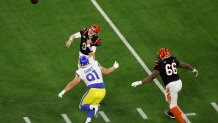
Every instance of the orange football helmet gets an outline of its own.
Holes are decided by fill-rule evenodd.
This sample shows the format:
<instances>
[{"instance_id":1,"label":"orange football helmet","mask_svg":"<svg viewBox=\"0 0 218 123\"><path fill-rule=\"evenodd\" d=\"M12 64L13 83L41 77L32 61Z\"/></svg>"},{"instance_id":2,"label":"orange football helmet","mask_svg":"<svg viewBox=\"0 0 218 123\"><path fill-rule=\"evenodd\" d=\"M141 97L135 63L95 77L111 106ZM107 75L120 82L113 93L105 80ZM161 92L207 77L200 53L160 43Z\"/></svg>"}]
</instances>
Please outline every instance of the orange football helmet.
<instances>
[{"instance_id":1,"label":"orange football helmet","mask_svg":"<svg viewBox=\"0 0 218 123\"><path fill-rule=\"evenodd\" d=\"M96 34L100 33L100 25L96 24L94 24L90 27Z\"/></svg>"},{"instance_id":2,"label":"orange football helmet","mask_svg":"<svg viewBox=\"0 0 218 123\"><path fill-rule=\"evenodd\" d=\"M158 50L157 55L160 60L163 60L170 57L170 50L166 48L162 48Z\"/></svg>"}]
</instances>

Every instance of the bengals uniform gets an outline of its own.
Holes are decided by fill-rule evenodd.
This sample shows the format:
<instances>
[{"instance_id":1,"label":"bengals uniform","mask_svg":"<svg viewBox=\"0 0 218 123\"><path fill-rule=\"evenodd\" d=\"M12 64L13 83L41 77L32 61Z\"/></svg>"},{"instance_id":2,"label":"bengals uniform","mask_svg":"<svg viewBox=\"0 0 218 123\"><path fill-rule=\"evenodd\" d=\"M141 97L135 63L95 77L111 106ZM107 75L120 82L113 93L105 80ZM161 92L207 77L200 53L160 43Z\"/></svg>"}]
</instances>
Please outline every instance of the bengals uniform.
<instances>
[{"instance_id":1,"label":"bengals uniform","mask_svg":"<svg viewBox=\"0 0 218 123\"><path fill-rule=\"evenodd\" d=\"M88 34L88 30L90 29L86 28L80 31L81 38L80 47L80 52L85 55L90 55L88 54L92 52L92 51L91 47L96 46L94 47L99 47L101 44L101 40L97 35L93 35L91 38ZM89 40L91 41L90 45L88 44L88 40Z\"/></svg>"},{"instance_id":2,"label":"bengals uniform","mask_svg":"<svg viewBox=\"0 0 218 123\"><path fill-rule=\"evenodd\" d=\"M66 43L66 47L68 47L68 49L75 38L80 38L81 40L80 44L80 48L79 57L83 56L84 54L90 61L91 62L95 61L95 54L97 47L101 46L101 42L102 40L97 36L100 32L100 26L97 24L93 24L91 27L82 29L82 30L70 36L69 40Z\"/></svg>"},{"instance_id":3,"label":"bengals uniform","mask_svg":"<svg viewBox=\"0 0 218 123\"><path fill-rule=\"evenodd\" d=\"M172 57L167 58L167 59L155 61L154 66L153 64L154 70L158 70L160 73L160 75L165 86L166 86L171 82L176 81L180 79L177 71L177 67L179 66L179 62L176 57L170 56Z\"/></svg>"},{"instance_id":4,"label":"bengals uniform","mask_svg":"<svg viewBox=\"0 0 218 123\"><path fill-rule=\"evenodd\" d=\"M175 117L176 117L179 122L180 120L180 123L185 123L185 121L182 116L182 114L178 106L177 105L178 94L182 88L182 82L179 77L177 70L177 67L192 71L192 73L196 76L198 75L198 71L191 66L191 65L184 63L178 61L176 57L170 55L170 50L166 48L161 48L157 53L158 59L154 64L154 70L152 74L147 77L143 80L134 82L132 84L133 87L135 87L144 83L150 82L151 81L159 75L161 76L163 82L166 87L166 91L165 96L167 101L169 105L170 111L167 113L166 114L170 117ZM170 113L173 114L172 116L170 116L170 114L169 113Z\"/></svg>"},{"instance_id":5,"label":"bengals uniform","mask_svg":"<svg viewBox=\"0 0 218 123\"><path fill-rule=\"evenodd\" d=\"M154 70L158 70L160 74L161 78L163 82L166 87L166 94L165 94L167 102L169 103L170 108L175 107L177 104L178 93L182 88L182 82L179 77L177 70L177 68L179 65L179 61L173 56L171 56L163 60L161 60L155 61L154 66Z\"/></svg>"}]
</instances>

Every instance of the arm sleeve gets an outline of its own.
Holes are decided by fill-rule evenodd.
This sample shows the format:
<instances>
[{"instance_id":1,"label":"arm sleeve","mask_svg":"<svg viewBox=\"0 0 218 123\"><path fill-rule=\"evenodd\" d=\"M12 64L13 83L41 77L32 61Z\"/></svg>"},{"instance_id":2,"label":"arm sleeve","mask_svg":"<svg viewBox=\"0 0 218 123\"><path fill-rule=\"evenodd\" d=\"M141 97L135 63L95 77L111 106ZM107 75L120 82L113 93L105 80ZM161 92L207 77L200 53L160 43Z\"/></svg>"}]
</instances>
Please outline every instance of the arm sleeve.
<instances>
[{"instance_id":1,"label":"arm sleeve","mask_svg":"<svg viewBox=\"0 0 218 123\"><path fill-rule=\"evenodd\" d=\"M101 45L102 40L97 36L93 37L92 40L93 46L96 46L97 47Z\"/></svg>"},{"instance_id":2,"label":"arm sleeve","mask_svg":"<svg viewBox=\"0 0 218 123\"><path fill-rule=\"evenodd\" d=\"M81 38L81 34L82 33L78 32L74 34L75 38Z\"/></svg>"},{"instance_id":3,"label":"arm sleeve","mask_svg":"<svg viewBox=\"0 0 218 123\"><path fill-rule=\"evenodd\" d=\"M80 79L82 76L82 75L80 71L78 70L77 69L76 74Z\"/></svg>"},{"instance_id":4,"label":"arm sleeve","mask_svg":"<svg viewBox=\"0 0 218 123\"><path fill-rule=\"evenodd\" d=\"M179 60L175 57L174 58L176 63L176 67L178 67L180 63L179 64Z\"/></svg>"},{"instance_id":5,"label":"arm sleeve","mask_svg":"<svg viewBox=\"0 0 218 123\"><path fill-rule=\"evenodd\" d=\"M153 65L154 70L159 70L159 66L158 61L155 61Z\"/></svg>"}]
</instances>

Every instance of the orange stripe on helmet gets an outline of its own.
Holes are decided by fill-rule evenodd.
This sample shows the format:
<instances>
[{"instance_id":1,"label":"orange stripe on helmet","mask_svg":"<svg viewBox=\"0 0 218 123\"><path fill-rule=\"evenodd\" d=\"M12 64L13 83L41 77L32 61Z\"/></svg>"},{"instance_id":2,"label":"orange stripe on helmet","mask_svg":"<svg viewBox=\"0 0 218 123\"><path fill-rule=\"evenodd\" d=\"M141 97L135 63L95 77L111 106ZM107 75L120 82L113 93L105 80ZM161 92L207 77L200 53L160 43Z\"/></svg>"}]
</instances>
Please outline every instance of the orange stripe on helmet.
<instances>
[{"instance_id":1,"label":"orange stripe on helmet","mask_svg":"<svg viewBox=\"0 0 218 123\"><path fill-rule=\"evenodd\" d=\"M166 48L161 48L158 52L158 57L161 59L159 60L163 60L170 57L170 50Z\"/></svg>"},{"instance_id":2,"label":"orange stripe on helmet","mask_svg":"<svg viewBox=\"0 0 218 123\"><path fill-rule=\"evenodd\" d=\"M98 34L99 32L100 34L100 25L96 24L93 24L91 27L91 28L94 32Z\"/></svg>"}]
</instances>

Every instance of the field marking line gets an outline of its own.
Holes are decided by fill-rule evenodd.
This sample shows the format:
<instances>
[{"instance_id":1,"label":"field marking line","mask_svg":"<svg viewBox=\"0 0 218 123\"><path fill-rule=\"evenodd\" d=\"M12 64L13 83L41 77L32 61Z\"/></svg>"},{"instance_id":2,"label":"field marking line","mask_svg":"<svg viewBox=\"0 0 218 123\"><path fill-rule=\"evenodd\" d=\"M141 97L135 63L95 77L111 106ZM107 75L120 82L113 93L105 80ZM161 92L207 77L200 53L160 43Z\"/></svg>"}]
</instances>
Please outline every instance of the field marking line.
<instances>
[{"instance_id":1,"label":"field marking line","mask_svg":"<svg viewBox=\"0 0 218 123\"><path fill-rule=\"evenodd\" d=\"M150 76L151 72L149 68L147 66L143 61L132 47L121 33L112 21L106 14L96 1L97 0L91 0L91 1L96 8L108 23L118 36L123 42L127 47L129 50L137 60L144 69ZM164 95L165 95L165 90L158 80L156 79L152 80L154 81L156 85L157 85ZM184 114L180 108L183 117L187 123L192 123L189 120Z\"/></svg>"},{"instance_id":2,"label":"field marking line","mask_svg":"<svg viewBox=\"0 0 218 123\"><path fill-rule=\"evenodd\" d=\"M149 75L152 74L152 73L147 66L143 61L132 47L121 33L111 20L102 9L95 0L91 0L94 5L100 13L109 24L114 31L123 42L133 55L144 69ZM155 84L160 88L163 94L165 94L165 90L158 80L156 79L154 79Z\"/></svg>"},{"instance_id":3,"label":"field marking line","mask_svg":"<svg viewBox=\"0 0 218 123\"><path fill-rule=\"evenodd\" d=\"M195 113L187 113L184 115L189 116L195 116L197 114Z\"/></svg>"},{"instance_id":4,"label":"field marking line","mask_svg":"<svg viewBox=\"0 0 218 123\"><path fill-rule=\"evenodd\" d=\"M110 120L107 116L103 111L99 111L100 115L101 115L105 122L110 122Z\"/></svg>"},{"instance_id":5,"label":"field marking line","mask_svg":"<svg viewBox=\"0 0 218 123\"><path fill-rule=\"evenodd\" d=\"M66 114L61 114L66 123L72 123Z\"/></svg>"},{"instance_id":6,"label":"field marking line","mask_svg":"<svg viewBox=\"0 0 218 123\"><path fill-rule=\"evenodd\" d=\"M136 109L139 113L143 119L148 119L148 117L143 111L141 108L136 108Z\"/></svg>"},{"instance_id":7,"label":"field marking line","mask_svg":"<svg viewBox=\"0 0 218 123\"><path fill-rule=\"evenodd\" d=\"M218 106L215 102L211 102L211 104L216 111L218 112Z\"/></svg>"},{"instance_id":8,"label":"field marking line","mask_svg":"<svg viewBox=\"0 0 218 123\"><path fill-rule=\"evenodd\" d=\"M30 119L27 117L23 117L24 121L27 123L31 123Z\"/></svg>"}]
</instances>

